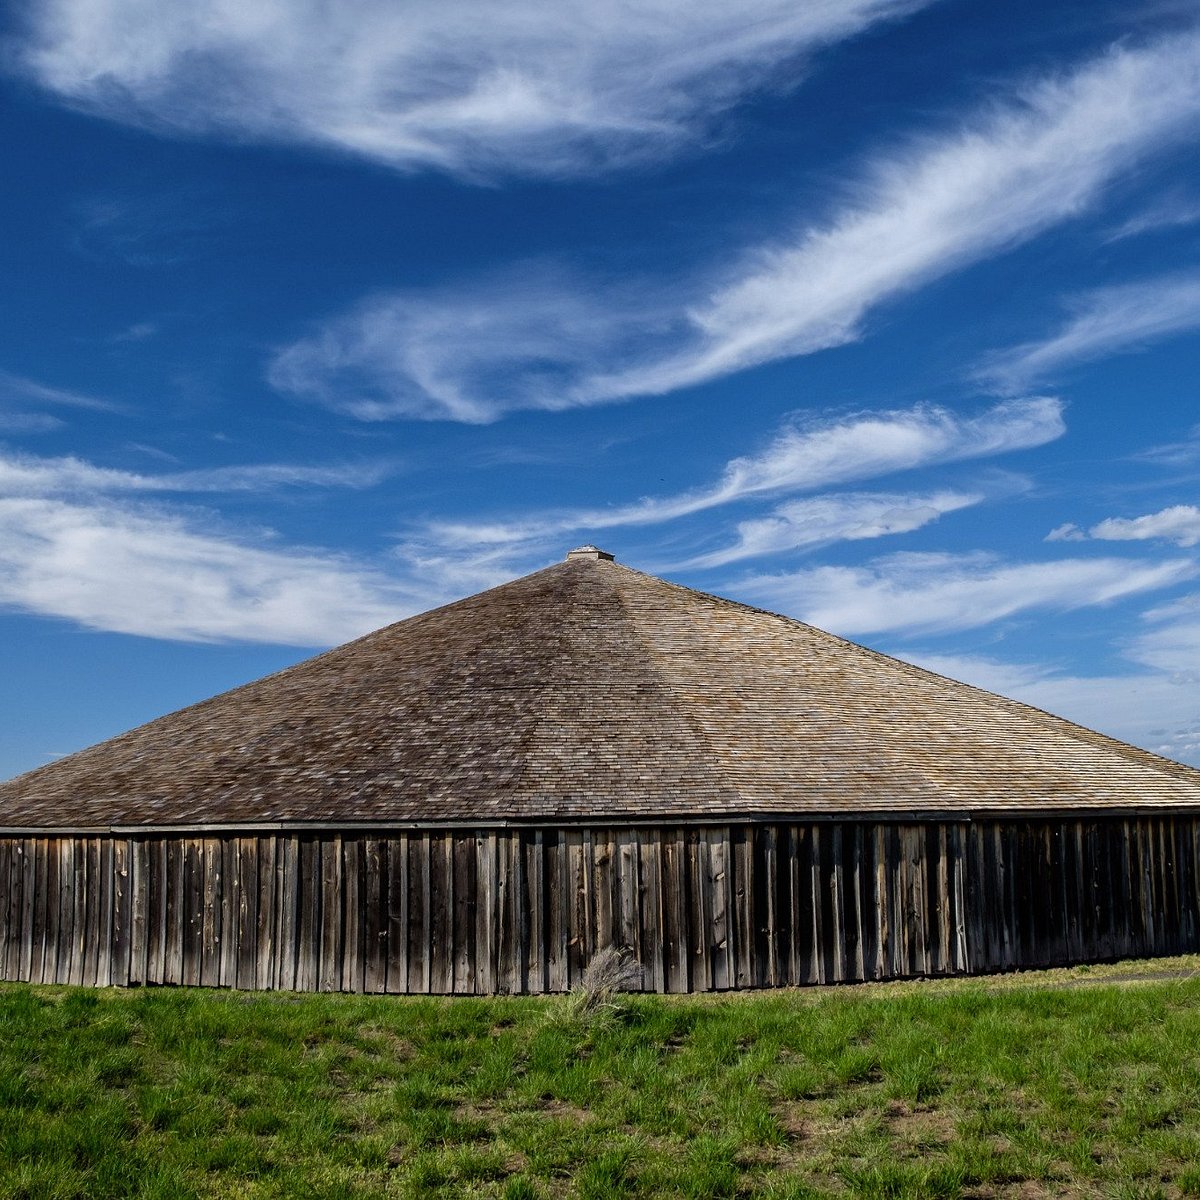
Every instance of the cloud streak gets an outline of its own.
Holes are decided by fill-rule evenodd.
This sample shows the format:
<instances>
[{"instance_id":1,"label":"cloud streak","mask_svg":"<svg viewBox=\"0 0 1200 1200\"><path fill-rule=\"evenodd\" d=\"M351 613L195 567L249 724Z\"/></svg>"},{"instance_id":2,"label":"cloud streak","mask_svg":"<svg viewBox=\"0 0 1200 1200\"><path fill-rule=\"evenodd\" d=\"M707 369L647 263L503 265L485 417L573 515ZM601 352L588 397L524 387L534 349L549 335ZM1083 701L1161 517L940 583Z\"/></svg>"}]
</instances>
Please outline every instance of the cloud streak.
<instances>
[{"instance_id":1,"label":"cloud streak","mask_svg":"<svg viewBox=\"0 0 1200 1200\"><path fill-rule=\"evenodd\" d=\"M1184 559L1153 563L1115 558L1067 559L1035 563L1006 562L989 555L896 554L861 567L819 567L791 573L753 577L738 584L738 593L845 636L886 633L912 635L951 632L982 626L1032 610L1071 611L1174 585L1197 574L1197 565Z\"/></svg>"},{"instance_id":2,"label":"cloud streak","mask_svg":"<svg viewBox=\"0 0 1200 1200\"><path fill-rule=\"evenodd\" d=\"M376 463L327 466L310 466L291 464L256 464L164 473L153 475L102 467L74 457L48 458L0 452L0 496L40 496L73 494L262 492L289 486L307 486L363 488L372 486L388 475L388 467Z\"/></svg>"},{"instance_id":3,"label":"cloud streak","mask_svg":"<svg viewBox=\"0 0 1200 1200\"><path fill-rule=\"evenodd\" d=\"M864 540L914 531L937 520L940 516L982 502L984 495L945 490L927 494L872 493L851 492L787 502L765 516L737 523L735 543L676 564L681 568L712 568L751 558L798 549L807 549L835 542Z\"/></svg>"},{"instance_id":4,"label":"cloud streak","mask_svg":"<svg viewBox=\"0 0 1200 1200\"><path fill-rule=\"evenodd\" d=\"M1200 509L1192 505L1174 505L1154 513L1132 518L1108 518L1098 523L1085 532L1076 525L1068 523L1055 528L1047 536L1046 541L1080 541L1090 539L1113 541L1167 540L1187 549L1200 543Z\"/></svg>"},{"instance_id":5,"label":"cloud streak","mask_svg":"<svg viewBox=\"0 0 1200 1200\"><path fill-rule=\"evenodd\" d=\"M1096 290L1075 299L1073 316L1059 330L1044 340L1027 343L997 356L983 371L984 377L1017 390L1070 364L1135 349L1164 338L1200 329L1200 273L1194 272L1163 277Z\"/></svg>"},{"instance_id":6,"label":"cloud streak","mask_svg":"<svg viewBox=\"0 0 1200 1200\"><path fill-rule=\"evenodd\" d=\"M811 51L922 7L924 0L835 0L799 5L781 0L748 0L734 8L714 0L686 4L661 0L631 6L611 0L564 0L551 6L520 0L507 3L365 0L333 5L307 0L281 5L232 5L216 0L42 0L34 6L18 56L26 72L69 102L111 119L175 131L326 146L401 168L433 167L464 175L510 171L555 175L589 172L675 150L711 131L713 116L765 82L786 62L793 83L798 60Z\"/></svg>"},{"instance_id":7,"label":"cloud streak","mask_svg":"<svg viewBox=\"0 0 1200 1200\"><path fill-rule=\"evenodd\" d=\"M263 491L283 485L368 486L375 468L311 468L275 464L148 476L105 468L74 458L39 458L0 454L0 608L71 620L89 628L172 640L243 641L309 646L333 644L432 606L505 577L484 559L439 574L437 562L396 559L381 565L319 549L281 545L270 531L243 532L222 527L209 512L174 511L147 500L147 494Z\"/></svg>"},{"instance_id":8,"label":"cloud streak","mask_svg":"<svg viewBox=\"0 0 1200 1200\"><path fill-rule=\"evenodd\" d=\"M897 149L868 162L844 190L848 200L825 221L797 220L794 233L745 250L737 262L678 281L616 287L531 269L437 294L405 293L372 297L279 353L270 372L276 387L368 418L415 417L483 422L520 408L559 409L669 392L782 358L809 354L857 340L872 309L939 277L1019 244L1094 207L1108 185L1159 150L1200 135L1200 34L1190 31L1135 48L1116 48L1069 73L1039 80L963 119L955 129L910 137Z\"/></svg>"},{"instance_id":9,"label":"cloud streak","mask_svg":"<svg viewBox=\"0 0 1200 1200\"><path fill-rule=\"evenodd\" d=\"M513 546L575 530L591 531L662 523L742 501L777 497L886 475L923 466L974 459L1044 445L1065 433L1061 402L1048 396L1002 402L970 417L936 406L850 415L839 418L796 418L758 453L732 459L710 485L665 496L650 496L612 508L566 510L530 518L484 523L431 522L423 532L440 544L453 547Z\"/></svg>"}]
</instances>

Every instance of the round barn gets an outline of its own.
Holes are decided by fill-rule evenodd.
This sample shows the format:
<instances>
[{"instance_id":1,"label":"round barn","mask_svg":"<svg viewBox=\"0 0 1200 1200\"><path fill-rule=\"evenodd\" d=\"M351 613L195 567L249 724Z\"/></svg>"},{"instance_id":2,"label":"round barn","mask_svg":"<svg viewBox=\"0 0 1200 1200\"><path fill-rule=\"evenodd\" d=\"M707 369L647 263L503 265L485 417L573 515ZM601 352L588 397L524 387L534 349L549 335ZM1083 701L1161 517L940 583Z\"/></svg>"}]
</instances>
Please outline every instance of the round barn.
<instances>
[{"instance_id":1,"label":"round barn","mask_svg":"<svg viewBox=\"0 0 1200 1200\"><path fill-rule=\"evenodd\" d=\"M0 785L0 979L96 985L163 984L408 993L544 992L572 988L597 949L617 944L640 963L645 990L683 992L963 973L1197 950L1200 773L1039 711L879 654L793 620L681 587L625 567L592 546L545 570L394 625Z\"/></svg>"}]
</instances>

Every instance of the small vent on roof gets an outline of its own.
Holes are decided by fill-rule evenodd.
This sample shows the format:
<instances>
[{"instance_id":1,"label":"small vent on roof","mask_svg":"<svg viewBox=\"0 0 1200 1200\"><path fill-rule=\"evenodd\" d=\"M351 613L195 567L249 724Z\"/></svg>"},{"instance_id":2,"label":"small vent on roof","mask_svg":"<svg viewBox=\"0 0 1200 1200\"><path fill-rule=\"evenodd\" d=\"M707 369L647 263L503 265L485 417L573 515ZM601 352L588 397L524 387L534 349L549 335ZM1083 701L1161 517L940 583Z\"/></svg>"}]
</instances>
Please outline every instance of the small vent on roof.
<instances>
[{"instance_id":1,"label":"small vent on roof","mask_svg":"<svg viewBox=\"0 0 1200 1200\"><path fill-rule=\"evenodd\" d=\"M566 556L566 560L579 559L614 561L614 555L590 544L586 544L569 551Z\"/></svg>"}]
</instances>

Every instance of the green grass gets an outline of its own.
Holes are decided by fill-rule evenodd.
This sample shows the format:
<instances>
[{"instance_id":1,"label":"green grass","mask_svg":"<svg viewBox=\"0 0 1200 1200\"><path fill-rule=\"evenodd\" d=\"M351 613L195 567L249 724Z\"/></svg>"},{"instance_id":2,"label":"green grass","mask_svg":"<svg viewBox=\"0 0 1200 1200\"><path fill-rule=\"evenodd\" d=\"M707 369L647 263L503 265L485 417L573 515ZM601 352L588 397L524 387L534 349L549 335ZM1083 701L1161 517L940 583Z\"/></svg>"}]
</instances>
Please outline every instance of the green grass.
<instances>
[{"instance_id":1,"label":"green grass","mask_svg":"<svg viewBox=\"0 0 1200 1200\"><path fill-rule=\"evenodd\" d=\"M579 1020L563 997L443 1000L246 994L171 989L108 991L0 985L0 1197L351 1197L366 1196L621 1197L993 1197L1090 1196L1136 1199L1200 1195L1200 983L1193 958L1138 970L1184 969L1185 975L1124 984L1084 971L939 984L893 985L702 998L627 998L595 1019Z\"/></svg>"}]
</instances>

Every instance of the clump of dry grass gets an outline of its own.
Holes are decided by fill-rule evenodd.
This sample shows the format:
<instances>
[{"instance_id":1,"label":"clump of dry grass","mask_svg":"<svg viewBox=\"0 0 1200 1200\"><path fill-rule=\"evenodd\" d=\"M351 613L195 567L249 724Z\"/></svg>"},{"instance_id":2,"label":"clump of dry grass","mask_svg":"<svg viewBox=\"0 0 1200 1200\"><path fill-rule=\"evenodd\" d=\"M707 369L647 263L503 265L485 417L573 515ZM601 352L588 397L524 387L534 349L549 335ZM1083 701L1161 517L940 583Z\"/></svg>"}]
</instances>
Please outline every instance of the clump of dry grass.
<instances>
[{"instance_id":1,"label":"clump of dry grass","mask_svg":"<svg viewBox=\"0 0 1200 1200\"><path fill-rule=\"evenodd\" d=\"M574 1019L587 1019L617 1008L615 998L618 994L640 988L642 980L642 968L626 948L607 946L599 950L586 965L580 985L573 988L568 997L568 1013Z\"/></svg>"}]
</instances>

